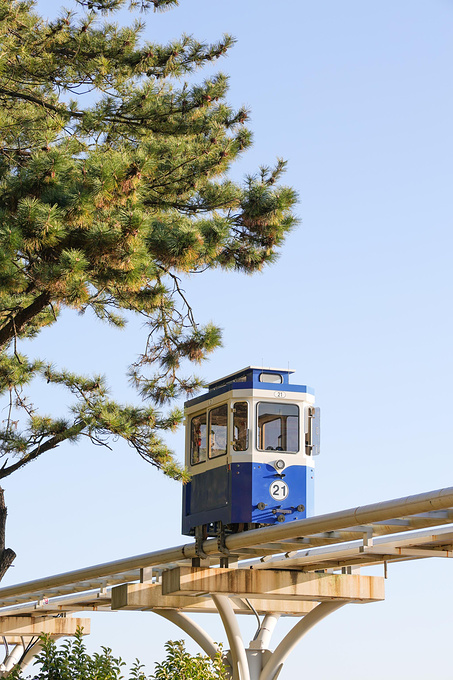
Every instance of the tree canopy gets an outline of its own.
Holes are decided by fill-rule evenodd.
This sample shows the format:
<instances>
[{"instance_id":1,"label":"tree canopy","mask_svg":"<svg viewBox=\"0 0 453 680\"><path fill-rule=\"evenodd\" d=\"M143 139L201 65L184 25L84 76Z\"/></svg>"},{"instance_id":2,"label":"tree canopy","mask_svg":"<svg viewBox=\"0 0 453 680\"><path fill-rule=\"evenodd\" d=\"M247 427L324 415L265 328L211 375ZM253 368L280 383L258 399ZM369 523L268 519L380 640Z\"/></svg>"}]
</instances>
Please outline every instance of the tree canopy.
<instances>
[{"instance_id":1,"label":"tree canopy","mask_svg":"<svg viewBox=\"0 0 453 680\"><path fill-rule=\"evenodd\" d=\"M227 102L228 79L222 72L195 83L194 73L227 53L235 41L227 34L214 44L205 44L186 34L166 46L144 40L144 22L136 20L131 26L119 26L111 20L111 11L127 6L132 10L167 9L175 0L128 2L124 0L78 1L77 11L63 10L51 21L40 18L31 0L0 0L0 391L5 401L7 415L0 425L0 479L7 476L62 442L86 436L98 444L119 436L128 442L143 458L173 477L184 478L184 472L160 436L178 425L182 414L173 408L172 401L201 387L200 379L184 372L186 361L198 363L222 342L219 328L198 324L183 289L181 276L216 268L252 273L273 262L286 234L297 223L292 210L297 199L294 189L278 184L286 163L279 159L273 167L263 167L240 183L228 179L228 168L251 144L247 109L234 110ZM142 354L132 361L129 378L140 398L133 404L121 404L111 397L105 376L83 376L53 365L51 356L37 360L26 355L27 342L56 321L64 308L91 312L106 323L122 327L132 313L141 316L148 326ZM63 385L72 397L66 418L49 415L26 395L32 380L42 380L44 386Z\"/></svg>"}]
</instances>

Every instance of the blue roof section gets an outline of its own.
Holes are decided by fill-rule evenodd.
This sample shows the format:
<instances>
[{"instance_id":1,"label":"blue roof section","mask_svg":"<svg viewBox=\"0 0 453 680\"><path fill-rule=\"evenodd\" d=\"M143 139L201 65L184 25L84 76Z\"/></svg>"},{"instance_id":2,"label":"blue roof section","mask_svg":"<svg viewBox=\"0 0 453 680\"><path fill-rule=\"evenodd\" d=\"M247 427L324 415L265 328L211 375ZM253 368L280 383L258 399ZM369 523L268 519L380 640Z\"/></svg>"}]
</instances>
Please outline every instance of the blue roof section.
<instances>
[{"instance_id":1,"label":"blue roof section","mask_svg":"<svg viewBox=\"0 0 453 680\"><path fill-rule=\"evenodd\" d=\"M212 382L208 384L209 389L215 389L221 385L234 382L241 382L247 379L251 379L255 377L259 378L260 374L280 374L282 378L282 383L285 384L289 383L289 375L295 372L294 370L288 369L269 368L249 366L245 368Z\"/></svg>"},{"instance_id":2,"label":"blue roof section","mask_svg":"<svg viewBox=\"0 0 453 680\"><path fill-rule=\"evenodd\" d=\"M208 400L233 390L244 390L257 389L270 391L274 392L279 390L291 393L305 393L314 395L314 390L308 386L302 385L291 385L289 382L289 375L294 372L290 370L276 369L266 369L251 367L247 368L211 383L209 386L209 391L199 396L185 402L184 407L190 407ZM282 383L270 382L264 382L260 380L261 374L280 374L282 378Z\"/></svg>"}]
</instances>

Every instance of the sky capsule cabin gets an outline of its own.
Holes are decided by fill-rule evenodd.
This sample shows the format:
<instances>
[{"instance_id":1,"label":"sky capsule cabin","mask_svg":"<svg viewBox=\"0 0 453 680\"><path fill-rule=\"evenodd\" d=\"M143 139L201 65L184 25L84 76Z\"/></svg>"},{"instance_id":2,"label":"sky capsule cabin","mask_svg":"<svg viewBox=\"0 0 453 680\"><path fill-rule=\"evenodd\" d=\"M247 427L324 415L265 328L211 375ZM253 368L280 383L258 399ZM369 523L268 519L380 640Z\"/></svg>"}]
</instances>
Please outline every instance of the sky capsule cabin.
<instances>
[{"instance_id":1,"label":"sky capsule cabin","mask_svg":"<svg viewBox=\"0 0 453 680\"><path fill-rule=\"evenodd\" d=\"M314 456L319 453L319 409L314 407L314 391L307 386L290 384L288 376L295 371L249 367L209 384L208 392L185 403L186 429L186 464L192 479L183 489L182 533L186 535L215 535L221 531L234 532L249 528L301 519L313 514L314 482Z\"/></svg>"}]
</instances>

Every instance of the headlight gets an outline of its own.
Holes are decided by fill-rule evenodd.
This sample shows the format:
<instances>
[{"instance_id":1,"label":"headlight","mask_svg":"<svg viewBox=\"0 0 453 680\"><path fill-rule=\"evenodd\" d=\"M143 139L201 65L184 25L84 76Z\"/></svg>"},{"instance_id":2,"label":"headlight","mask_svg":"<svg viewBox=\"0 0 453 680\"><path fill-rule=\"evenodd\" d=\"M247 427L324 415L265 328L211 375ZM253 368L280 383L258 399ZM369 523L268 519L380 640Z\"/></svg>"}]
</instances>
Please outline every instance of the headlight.
<instances>
[{"instance_id":1,"label":"headlight","mask_svg":"<svg viewBox=\"0 0 453 680\"><path fill-rule=\"evenodd\" d=\"M283 470L285 467L285 462L282 460L280 459L275 462L274 467L278 470Z\"/></svg>"}]
</instances>

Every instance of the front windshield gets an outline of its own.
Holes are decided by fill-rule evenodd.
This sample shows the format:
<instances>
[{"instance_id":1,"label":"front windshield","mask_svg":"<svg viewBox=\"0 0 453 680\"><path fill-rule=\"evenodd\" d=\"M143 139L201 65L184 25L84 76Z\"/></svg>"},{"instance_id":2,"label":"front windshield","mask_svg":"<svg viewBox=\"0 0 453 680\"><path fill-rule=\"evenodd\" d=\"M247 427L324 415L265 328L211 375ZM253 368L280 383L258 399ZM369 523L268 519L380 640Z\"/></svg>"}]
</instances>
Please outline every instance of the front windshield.
<instances>
[{"instance_id":1,"label":"front windshield","mask_svg":"<svg viewBox=\"0 0 453 680\"><path fill-rule=\"evenodd\" d=\"M227 404L224 404L209 411L209 457L214 458L227 453L227 437L228 408Z\"/></svg>"},{"instance_id":2,"label":"front windshield","mask_svg":"<svg viewBox=\"0 0 453 680\"><path fill-rule=\"evenodd\" d=\"M257 406L257 434L258 448L262 450L274 451L299 452L299 407L294 404L271 403L261 402Z\"/></svg>"}]
</instances>

